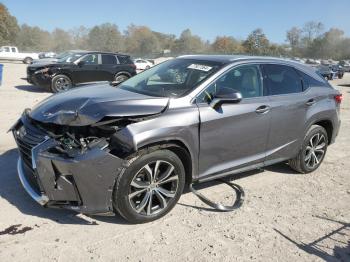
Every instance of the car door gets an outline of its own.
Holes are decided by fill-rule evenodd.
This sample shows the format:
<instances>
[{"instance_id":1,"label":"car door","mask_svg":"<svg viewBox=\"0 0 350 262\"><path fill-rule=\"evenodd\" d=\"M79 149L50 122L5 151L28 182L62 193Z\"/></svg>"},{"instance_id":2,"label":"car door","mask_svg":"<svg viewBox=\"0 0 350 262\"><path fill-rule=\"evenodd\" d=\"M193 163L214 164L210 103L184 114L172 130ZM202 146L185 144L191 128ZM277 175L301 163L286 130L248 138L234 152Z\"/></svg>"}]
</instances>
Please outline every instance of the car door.
<instances>
[{"instance_id":1,"label":"car door","mask_svg":"<svg viewBox=\"0 0 350 262\"><path fill-rule=\"evenodd\" d=\"M249 166L262 166L265 157L266 145L269 133L270 121L269 106L269 102L268 98L263 96L263 84L259 65L253 64L239 66L232 69L220 77L200 94L196 99L200 115L200 143L199 166L199 176L203 179L227 172L231 172L235 170L243 170ZM218 108L214 109L208 104L222 88L232 88L242 93L243 100L236 104L223 104Z\"/></svg>"},{"instance_id":2,"label":"car door","mask_svg":"<svg viewBox=\"0 0 350 262\"><path fill-rule=\"evenodd\" d=\"M118 70L118 61L115 55L111 54L101 54L101 63L99 66L99 73L101 77L101 81L113 81L116 73Z\"/></svg>"},{"instance_id":3,"label":"car door","mask_svg":"<svg viewBox=\"0 0 350 262\"><path fill-rule=\"evenodd\" d=\"M307 110L314 102L311 93L303 91L302 81L296 70L291 66L276 64L263 64L264 85L266 88L266 94L270 100L271 129L268 141L267 148L266 164L269 164L282 161L291 158L296 155L300 147L304 137L304 131L305 127Z\"/></svg>"},{"instance_id":4,"label":"car door","mask_svg":"<svg viewBox=\"0 0 350 262\"><path fill-rule=\"evenodd\" d=\"M87 54L78 60L76 65L72 68L73 74L73 79L75 83L83 83L88 82L101 81L102 78L100 73L99 66L100 55L96 53L92 53L94 54Z\"/></svg>"}]
</instances>

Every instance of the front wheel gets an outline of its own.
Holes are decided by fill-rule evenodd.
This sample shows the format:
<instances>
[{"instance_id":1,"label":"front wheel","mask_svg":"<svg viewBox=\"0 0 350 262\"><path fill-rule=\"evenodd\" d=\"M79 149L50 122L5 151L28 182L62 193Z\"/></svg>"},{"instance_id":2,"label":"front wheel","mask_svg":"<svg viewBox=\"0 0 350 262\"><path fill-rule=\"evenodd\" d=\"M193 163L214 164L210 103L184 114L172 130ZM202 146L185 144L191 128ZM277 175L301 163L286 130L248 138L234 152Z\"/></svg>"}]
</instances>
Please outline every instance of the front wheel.
<instances>
[{"instance_id":1,"label":"front wheel","mask_svg":"<svg viewBox=\"0 0 350 262\"><path fill-rule=\"evenodd\" d=\"M307 133L305 138L301 149L297 156L289 161L290 167L298 172L303 173L308 173L312 172L318 168L321 164L325 156L327 150L328 142L328 136L326 130L322 127L317 125L313 125Z\"/></svg>"},{"instance_id":2,"label":"front wheel","mask_svg":"<svg viewBox=\"0 0 350 262\"><path fill-rule=\"evenodd\" d=\"M168 213L175 205L181 196L185 183L185 171L182 162L176 154L168 150L160 150L139 156L130 160L130 166L125 169L118 178L114 189L113 200L113 205L116 211L127 220L132 223L140 223L149 222L158 219Z\"/></svg>"},{"instance_id":3,"label":"front wheel","mask_svg":"<svg viewBox=\"0 0 350 262\"><path fill-rule=\"evenodd\" d=\"M61 92L67 90L69 90L72 86L72 82L70 78L68 76L64 75L58 75L54 77L53 78L51 82L51 88L52 92L56 93Z\"/></svg>"}]
</instances>

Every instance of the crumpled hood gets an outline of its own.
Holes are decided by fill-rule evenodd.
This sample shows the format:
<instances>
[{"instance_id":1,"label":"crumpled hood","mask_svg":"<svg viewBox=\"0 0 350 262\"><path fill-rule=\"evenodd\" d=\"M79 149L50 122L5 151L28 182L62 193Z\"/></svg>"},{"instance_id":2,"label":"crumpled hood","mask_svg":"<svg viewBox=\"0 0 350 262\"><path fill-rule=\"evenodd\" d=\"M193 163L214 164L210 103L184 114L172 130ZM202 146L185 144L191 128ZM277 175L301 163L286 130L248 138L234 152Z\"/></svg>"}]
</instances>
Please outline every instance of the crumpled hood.
<instances>
[{"instance_id":1,"label":"crumpled hood","mask_svg":"<svg viewBox=\"0 0 350 262\"><path fill-rule=\"evenodd\" d=\"M90 125L99 121L106 116L110 117L145 116L159 113L163 111L168 104L169 98L159 98L131 92L113 87L108 84L95 85L77 88L64 92L53 95L43 101L34 107L29 116L35 120L46 123L52 123L60 125L83 126Z\"/></svg>"},{"instance_id":2,"label":"crumpled hood","mask_svg":"<svg viewBox=\"0 0 350 262\"><path fill-rule=\"evenodd\" d=\"M49 61L47 62L43 61L41 62L37 62L32 64L28 66L28 68L33 69L38 69L44 67L62 67L71 66L72 64L73 63L68 63L64 62L60 63L56 61Z\"/></svg>"}]
</instances>

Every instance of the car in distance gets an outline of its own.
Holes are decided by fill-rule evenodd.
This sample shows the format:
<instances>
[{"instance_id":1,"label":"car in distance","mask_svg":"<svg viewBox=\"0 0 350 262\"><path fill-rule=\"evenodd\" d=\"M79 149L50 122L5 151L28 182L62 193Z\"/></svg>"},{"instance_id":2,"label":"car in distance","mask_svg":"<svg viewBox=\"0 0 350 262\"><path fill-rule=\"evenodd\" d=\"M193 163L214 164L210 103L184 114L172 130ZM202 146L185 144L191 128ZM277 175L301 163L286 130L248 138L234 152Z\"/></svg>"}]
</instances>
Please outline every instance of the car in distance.
<instances>
[{"instance_id":1,"label":"car in distance","mask_svg":"<svg viewBox=\"0 0 350 262\"><path fill-rule=\"evenodd\" d=\"M144 59L138 58L139 59L134 59L134 64L136 65L136 69L139 70L145 70L150 68L154 65L149 61Z\"/></svg>"},{"instance_id":2,"label":"car in distance","mask_svg":"<svg viewBox=\"0 0 350 262\"><path fill-rule=\"evenodd\" d=\"M129 56L122 54L99 52L74 52L68 58L64 57L56 62L47 64L36 63L28 66L27 71L27 81L36 85L41 86L55 93L67 90L78 84L91 82L104 81L109 81L122 82L136 74L136 68Z\"/></svg>"},{"instance_id":3,"label":"car in distance","mask_svg":"<svg viewBox=\"0 0 350 262\"><path fill-rule=\"evenodd\" d=\"M14 46L2 46L0 49L0 60L20 61L21 61L26 64L30 64L34 59L38 59L38 54L36 53L27 53L19 52L18 48Z\"/></svg>"},{"instance_id":4,"label":"car in distance","mask_svg":"<svg viewBox=\"0 0 350 262\"><path fill-rule=\"evenodd\" d=\"M312 172L321 165L329 145L335 141L340 126L339 111L342 95L310 67L302 64L278 59L259 57L201 55L197 56L184 56L162 63L127 80L115 88L107 84L75 89L52 96L40 103L32 110L27 109L11 129L19 149L18 173L24 187L31 196L43 206L65 208L88 214L105 214L118 213L130 222L139 223L155 220L169 212L178 201L186 183L207 181L228 175L258 168L288 160L291 168L302 173Z\"/></svg>"},{"instance_id":5,"label":"car in distance","mask_svg":"<svg viewBox=\"0 0 350 262\"><path fill-rule=\"evenodd\" d=\"M42 52L38 54L39 59L52 58L58 57L56 56L58 55L54 52Z\"/></svg>"},{"instance_id":6,"label":"car in distance","mask_svg":"<svg viewBox=\"0 0 350 262\"><path fill-rule=\"evenodd\" d=\"M334 64L329 66L332 71L333 72L334 72L335 77L339 79L342 79L344 75L345 71L344 71L343 67L338 64Z\"/></svg>"},{"instance_id":7,"label":"car in distance","mask_svg":"<svg viewBox=\"0 0 350 262\"><path fill-rule=\"evenodd\" d=\"M323 77L327 80L333 80L336 76L336 71L335 73L329 65L322 65L324 64L315 66L316 71Z\"/></svg>"},{"instance_id":8,"label":"car in distance","mask_svg":"<svg viewBox=\"0 0 350 262\"><path fill-rule=\"evenodd\" d=\"M74 54L82 54L87 52L89 51L83 50L71 50L67 51L60 53L54 57L50 57L37 59L32 61L32 64L40 63L43 64L48 64L56 62L71 62L71 60L75 58Z\"/></svg>"}]
</instances>

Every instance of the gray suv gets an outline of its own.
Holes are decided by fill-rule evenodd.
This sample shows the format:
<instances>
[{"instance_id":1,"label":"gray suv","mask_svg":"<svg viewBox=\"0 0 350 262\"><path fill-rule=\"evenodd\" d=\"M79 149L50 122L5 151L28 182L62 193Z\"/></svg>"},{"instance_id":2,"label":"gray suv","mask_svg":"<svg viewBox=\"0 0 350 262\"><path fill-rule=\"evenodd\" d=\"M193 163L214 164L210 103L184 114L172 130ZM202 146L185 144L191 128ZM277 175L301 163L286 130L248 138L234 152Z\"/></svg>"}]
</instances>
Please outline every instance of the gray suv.
<instances>
[{"instance_id":1,"label":"gray suv","mask_svg":"<svg viewBox=\"0 0 350 262\"><path fill-rule=\"evenodd\" d=\"M49 207L61 207L88 214L105 214L118 213L130 222L139 223L155 220L169 212L178 201L186 183L201 182L281 162L288 161L291 168L302 173L309 173L318 168L324 159L328 145L335 141L340 125L339 112L342 95L311 68L295 62L271 58L234 56L185 56L165 62L141 73L117 86L103 84L80 88L54 95L40 103L32 110L27 109L12 128L20 153L18 168L19 177L26 191L40 204Z\"/></svg>"}]
</instances>

